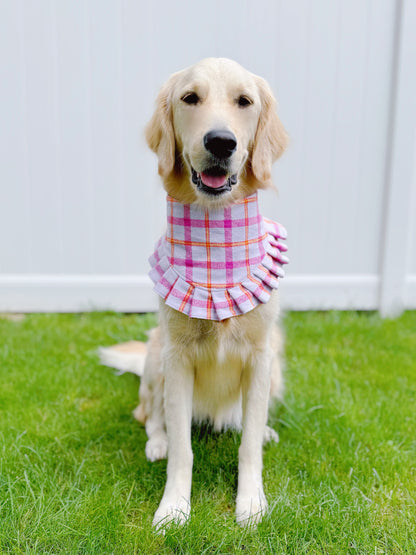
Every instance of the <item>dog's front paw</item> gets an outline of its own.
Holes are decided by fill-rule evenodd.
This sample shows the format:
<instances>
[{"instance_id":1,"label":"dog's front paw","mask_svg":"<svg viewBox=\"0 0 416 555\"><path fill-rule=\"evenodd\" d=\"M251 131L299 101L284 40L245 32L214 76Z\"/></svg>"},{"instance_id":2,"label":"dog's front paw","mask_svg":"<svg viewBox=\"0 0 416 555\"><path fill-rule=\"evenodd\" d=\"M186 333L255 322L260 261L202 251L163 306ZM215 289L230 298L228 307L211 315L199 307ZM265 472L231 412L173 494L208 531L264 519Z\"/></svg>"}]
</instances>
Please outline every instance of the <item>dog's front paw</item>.
<instances>
[{"instance_id":1,"label":"dog's front paw","mask_svg":"<svg viewBox=\"0 0 416 555\"><path fill-rule=\"evenodd\" d=\"M236 510L236 522L242 526L254 526L259 523L266 512L268 507L267 501L261 486L252 494L248 492L242 492L237 495Z\"/></svg>"},{"instance_id":2,"label":"dog's front paw","mask_svg":"<svg viewBox=\"0 0 416 555\"><path fill-rule=\"evenodd\" d=\"M168 499L163 498L154 516L153 525L157 531L162 532L165 527L173 523L181 525L185 523L188 519L190 514L190 501L183 497L179 497L175 499L166 498Z\"/></svg>"}]
</instances>

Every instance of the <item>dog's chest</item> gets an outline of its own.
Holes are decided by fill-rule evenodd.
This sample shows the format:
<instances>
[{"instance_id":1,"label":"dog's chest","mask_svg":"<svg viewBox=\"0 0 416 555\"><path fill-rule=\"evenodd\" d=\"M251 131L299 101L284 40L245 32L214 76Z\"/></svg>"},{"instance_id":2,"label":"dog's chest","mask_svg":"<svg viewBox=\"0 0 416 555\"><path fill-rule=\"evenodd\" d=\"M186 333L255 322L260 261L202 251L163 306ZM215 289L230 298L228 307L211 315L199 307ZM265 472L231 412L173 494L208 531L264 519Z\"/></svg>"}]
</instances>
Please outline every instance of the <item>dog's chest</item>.
<instances>
[{"instance_id":1,"label":"dog's chest","mask_svg":"<svg viewBox=\"0 0 416 555\"><path fill-rule=\"evenodd\" d=\"M217 376L227 374L228 369L234 371L236 366L239 370L248 362L254 351L262 346L269 329L277 314L276 296L272 294L272 299L269 303L259 306L254 310L247 314L220 322L198 319L191 319L161 302L160 308L161 314L161 323L165 331L164 336L178 354L191 361L196 370Z\"/></svg>"},{"instance_id":2,"label":"dog's chest","mask_svg":"<svg viewBox=\"0 0 416 555\"><path fill-rule=\"evenodd\" d=\"M243 369L243 362L238 354L230 352L223 353L217 352L217 356L201 356L195 360L194 373L194 399L200 398L208 401L213 404L223 404L227 400L234 400L239 396L241 383L241 377Z\"/></svg>"},{"instance_id":3,"label":"dog's chest","mask_svg":"<svg viewBox=\"0 0 416 555\"><path fill-rule=\"evenodd\" d=\"M160 320L163 338L163 344L175 353L175 357L182 360L184 365L191 364L194 372L193 417L198 420L211 419L217 429L229 426L238 426L241 419L241 388L244 372L252 365L257 353L264 348L278 311L277 304L277 296L275 291L268 303L259 306L247 314L229 319L224 322L217 322L190 318L162 303L160 307Z\"/></svg>"}]
</instances>

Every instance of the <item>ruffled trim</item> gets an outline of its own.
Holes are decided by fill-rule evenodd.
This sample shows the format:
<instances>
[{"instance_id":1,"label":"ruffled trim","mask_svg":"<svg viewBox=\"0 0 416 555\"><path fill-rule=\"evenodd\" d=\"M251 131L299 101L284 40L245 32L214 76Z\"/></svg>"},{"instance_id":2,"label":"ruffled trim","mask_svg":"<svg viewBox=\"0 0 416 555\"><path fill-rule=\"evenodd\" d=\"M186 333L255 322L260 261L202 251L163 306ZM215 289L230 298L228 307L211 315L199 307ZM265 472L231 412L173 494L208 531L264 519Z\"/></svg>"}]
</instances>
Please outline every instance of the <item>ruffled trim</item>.
<instances>
[{"instance_id":1,"label":"ruffled trim","mask_svg":"<svg viewBox=\"0 0 416 555\"><path fill-rule=\"evenodd\" d=\"M260 264L250 267L250 272L240 284L224 289L210 289L189 283L171 266L168 254L168 249L164 236L156 244L155 252L149 259L151 267L149 275L154 283L154 291L164 299L167 305L193 318L206 319L220 321L249 312L260 304L266 303L270 298L272 291L279 287L279 278L284 278L284 271L282 265L290 262L285 254L287 247L280 241L286 239L287 235L285 228L280 224L264 218L264 228L267 235L264 241L265 255Z\"/></svg>"}]
</instances>

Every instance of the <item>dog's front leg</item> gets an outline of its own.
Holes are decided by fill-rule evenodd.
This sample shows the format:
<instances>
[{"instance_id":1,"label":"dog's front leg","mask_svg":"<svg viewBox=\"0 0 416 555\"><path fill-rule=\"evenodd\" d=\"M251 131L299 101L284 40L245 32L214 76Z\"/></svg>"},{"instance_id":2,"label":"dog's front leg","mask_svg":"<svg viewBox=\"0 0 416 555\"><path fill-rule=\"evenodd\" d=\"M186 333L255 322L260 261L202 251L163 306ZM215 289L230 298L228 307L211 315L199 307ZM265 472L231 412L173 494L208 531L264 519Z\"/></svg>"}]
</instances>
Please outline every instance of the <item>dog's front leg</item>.
<instances>
[{"instance_id":1,"label":"dog's front leg","mask_svg":"<svg viewBox=\"0 0 416 555\"><path fill-rule=\"evenodd\" d=\"M267 502L264 494L262 478L262 464L263 459L262 450L264 431L267 423L270 382L271 353L266 349L253 354L251 363L245 368L242 381L243 405L243 427L241 444L239 450L239 462L238 485L236 508L236 517L239 524L245 525L259 522L267 509Z\"/></svg>"},{"instance_id":2,"label":"dog's front leg","mask_svg":"<svg viewBox=\"0 0 416 555\"><path fill-rule=\"evenodd\" d=\"M193 457L191 445L191 428L194 374L192 363L173 348L165 349L163 355L165 416L168 441L167 481L162 499L154 517L153 524L158 528L173 521L179 523L185 522L189 516Z\"/></svg>"}]
</instances>

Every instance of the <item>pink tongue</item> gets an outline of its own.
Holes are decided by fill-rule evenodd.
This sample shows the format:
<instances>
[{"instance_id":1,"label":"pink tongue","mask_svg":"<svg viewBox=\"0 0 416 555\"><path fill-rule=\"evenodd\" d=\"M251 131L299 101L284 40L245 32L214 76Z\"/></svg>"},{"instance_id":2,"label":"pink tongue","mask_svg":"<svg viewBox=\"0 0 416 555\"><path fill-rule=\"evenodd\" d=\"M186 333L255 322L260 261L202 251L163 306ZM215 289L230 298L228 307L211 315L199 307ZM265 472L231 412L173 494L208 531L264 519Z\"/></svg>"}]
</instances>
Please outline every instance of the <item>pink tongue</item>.
<instances>
[{"instance_id":1,"label":"pink tongue","mask_svg":"<svg viewBox=\"0 0 416 555\"><path fill-rule=\"evenodd\" d=\"M219 188L223 186L226 182L228 177L224 176L213 176L207 175L203 172L200 174L202 182L207 186L213 188Z\"/></svg>"}]
</instances>

